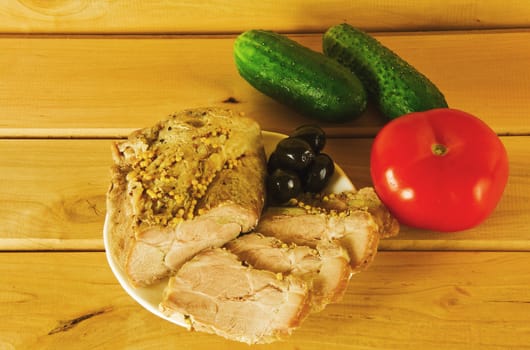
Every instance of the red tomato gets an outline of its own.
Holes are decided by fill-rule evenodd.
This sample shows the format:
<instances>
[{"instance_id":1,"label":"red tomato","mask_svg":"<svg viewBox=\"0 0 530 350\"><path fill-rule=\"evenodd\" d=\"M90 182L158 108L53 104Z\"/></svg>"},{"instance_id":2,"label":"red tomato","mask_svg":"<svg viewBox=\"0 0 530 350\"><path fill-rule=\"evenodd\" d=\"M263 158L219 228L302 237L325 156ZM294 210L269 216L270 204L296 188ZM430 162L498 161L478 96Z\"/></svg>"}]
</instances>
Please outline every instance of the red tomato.
<instances>
[{"instance_id":1,"label":"red tomato","mask_svg":"<svg viewBox=\"0 0 530 350\"><path fill-rule=\"evenodd\" d=\"M415 227L446 232L463 230L476 226L488 217L495 208L503 193L508 177L508 159L506 151L498 136L481 120L467 113L453 109L442 108L421 112L411 113L393 120L383 127L374 140L371 153L371 175L374 187L381 200L401 223Z\"/></svg>"}]
</instances>

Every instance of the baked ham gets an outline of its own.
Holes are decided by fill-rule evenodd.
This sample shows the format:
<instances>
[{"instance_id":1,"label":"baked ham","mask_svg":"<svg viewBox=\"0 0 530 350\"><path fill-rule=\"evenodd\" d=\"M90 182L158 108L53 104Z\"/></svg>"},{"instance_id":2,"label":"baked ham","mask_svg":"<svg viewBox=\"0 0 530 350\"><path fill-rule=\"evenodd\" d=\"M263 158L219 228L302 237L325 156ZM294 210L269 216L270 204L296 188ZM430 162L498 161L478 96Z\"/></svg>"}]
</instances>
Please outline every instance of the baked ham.
<instances>
[{"instance_id":1,"label":"baked ham","mask_svg":"<svg viewBox=\"0 0 530 350\"><path fill-rule=\"evenodd\" d=\"M141 288L168 279L158 308L164 315L193 330L217 334L226 338L251 344L272 342L287 337L312 312L320 311L328 304L340 300L352 275L366 268L374 260L380 238L397 234L400 226L379 200L372 188L318 196L303 196L284 206L264 208L266 161L261 131L257 123L228 110L209 108L188 110L173 115L153 127L136 131L123 141L114 143L112 147L114 163L111 170L111 184L107 196L109 252L124 272L133 286Z\"/></svg>"},{"instance_id":2,"label":"baked ham","mask_svg":"<svg viewBox=\"0 0 530 350\"><path fill-rule=\"evenodd\" d=\"M332 244L322 244L314 248L307 246L292 244L287 244L273 237L268 237L258 233L249 233L229 242L225 247L241 260L255 268L298 277L307 283L311 292L311 308L313 312L321 311L328 304L340 300L345 292L351 273L347 252L341 246Z\"/></svg>"},{"instance_id":3,"label":"baked ham","mask_svg":"<svg viewBox=\"0 0 530 350\"><path fill-rule=\"evenodd\" d=\"M380 238L396 235L399 230L399 225L396 219L391 216L376 195L372 188L368 187L357 191L351 191L319 197L309 197L298 200L292 201L290 206L269 207L262 216L256 230L264 235L274 237L286 243L293 243L315 248L323 244L335 244L344 247L349 255L351 267L354 273L365 269L374 259Z\"/></svg>"},{"instance_id":4,"label":"baked ham","mask_svg":"<svg viewBox=\"0 0 530 350\"><path fill-rule=\"evenodd\" d=\"M266 163L260 127L256 122L227 110L210 108L187 110L173 115L153 127L139 130L131 134L127 140L115 143L112 149L114 164L111 170L111 185L107 195L108 228L111 241L110 250L134 286L144 286L152 284L174 273L184 263L202 250L211 247L220 247L243 232L248 232L256 226L264 204L264 182Z\"/></svg>"},{"instance_id":5,"label":"baked ham","mask_svg":"<svg viewBox=\"0 0 530 350\"><path fill-rule=\"evenodd\" d=\"M233 254L222 248L204 250L182 266L175 276L171 277L165 290L163 300L160 305L160 310L167 316L188 324L190 329L219 335L229 339L251 344L272 342L286 337L305 319L309 311L309 291L306 284L300 279L292 275L284 276L265 270L255 269L244 264Z\"/></svg>"},{"instance_id":6,"label":"baked ham","mask_svg":"<svg viewBox=\"0 0 530 350\"><path fill-rule=\"evenodd\" d=\"M224 247L201 252L183 266L169 282L159 309L167 316L188 324L191 329L216 334L226 338L252 344L273 342L284 338L300 325L310 311L319 312L328 304L341 299L351 275L367 267L374 258L380 237L395 235L399 227L396 220L389 215L371 188L315 198L304 198L288 206L267 208L253 233L246 234L228 242Z\"/></svg>"}]
</instances>

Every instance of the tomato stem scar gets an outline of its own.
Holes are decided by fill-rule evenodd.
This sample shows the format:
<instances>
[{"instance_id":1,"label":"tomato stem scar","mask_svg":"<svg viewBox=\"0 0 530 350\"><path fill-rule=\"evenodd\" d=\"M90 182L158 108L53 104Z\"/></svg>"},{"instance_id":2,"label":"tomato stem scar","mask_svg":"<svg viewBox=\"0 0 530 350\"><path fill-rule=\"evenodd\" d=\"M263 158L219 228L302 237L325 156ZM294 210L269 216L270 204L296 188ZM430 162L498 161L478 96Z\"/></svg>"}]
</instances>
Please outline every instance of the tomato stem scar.
<instances>
[{"instance_id":1,"label":"tomato stem scar","mask_svg":"<svg viewBox=\"0 0 530 350\"><path fill-rule=\"evenodd\" d=\"M437 156L444 156L447 152L447 148L445 145L434 143L431 147L432 153Z\"/></svg>"}]
</instances>

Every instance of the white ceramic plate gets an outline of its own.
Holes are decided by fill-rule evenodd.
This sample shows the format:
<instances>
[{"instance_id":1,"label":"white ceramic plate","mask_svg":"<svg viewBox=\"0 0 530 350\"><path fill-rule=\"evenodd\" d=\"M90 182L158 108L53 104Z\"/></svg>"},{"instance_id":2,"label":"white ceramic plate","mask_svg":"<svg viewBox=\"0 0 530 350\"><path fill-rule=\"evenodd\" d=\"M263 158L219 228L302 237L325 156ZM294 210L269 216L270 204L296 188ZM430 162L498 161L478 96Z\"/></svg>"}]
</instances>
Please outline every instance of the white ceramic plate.
<instances>
[{"instance_id":1,"label":"white ceramic plate","mask_svg":"<svg viewBox=\"0 0 530 350\"><path fill-rule=\"evenodd\" d=\"M158 306L162 298L163 291L167 283L167 279L155 285L147 287L134 287L128 280L124 272L111 255L109 249L108 221L106 216L103 234L106 256L112 271L123 288L133 299L146 309L156 315L171 322L183 327L189 328L189 325L182 319L172 319L167 317L159 311ZM354 187L342 169L335 163L335 172L326 189L327 193L337 193L354 189ZM282 134L264 131L263 133L265 148L268 157L279 141L287 136Z\"/></svg>"}]
</instances>

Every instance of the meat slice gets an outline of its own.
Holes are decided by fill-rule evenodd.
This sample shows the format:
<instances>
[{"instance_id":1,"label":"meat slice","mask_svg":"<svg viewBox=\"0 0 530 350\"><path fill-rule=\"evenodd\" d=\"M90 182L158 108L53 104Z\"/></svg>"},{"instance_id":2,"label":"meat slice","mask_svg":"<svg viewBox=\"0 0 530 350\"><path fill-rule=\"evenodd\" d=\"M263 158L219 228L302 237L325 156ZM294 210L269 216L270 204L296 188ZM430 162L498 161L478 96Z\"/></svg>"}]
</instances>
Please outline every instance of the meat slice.
<instances>
[{"instance_id":1,"label":"meat slice","mask_svg":"<svg viewBox=\"0 0 530 350\"><path fill-rule=\"evenodd\" d=\"M245 265L233 254L222 248L204 250L182 266L175 276L171 277L164 292L163 301L159 304L160 309L166 316L179 320L185 320L193 330L217 334L226 338L251 344L272 342L287 336L297 327L307 315L309 310L309 301L308 288L303 281L293 276L282 277L274 272L256 269Z\"/></svg>"},{"instance_id":2,"label":"meat slice","mask_svg":"<svg viewBox=\"0 0 530 350\"><path fill-rule=\"evenodd\" d=\"M264 182L266 162L261 131L257 122L226 110L218 109L194 109L178 113L150 128L139 130L130 135L127 140L115 143L113 147L114 164L111 170L111 184L107 197L108 223L111 253L125 272L132 284L136 286L150 285L168 276L199 251L209 247L219 247L243 232L247 232L256 226L264 204Z\"/></svg>"},{"instance_id":3,"label":"meat slice","mask_svg":"<svg viewBox=\"0 0 530 350\"><path fill-rule=\"evenodd\" d=\"M227 243L226 248L236 255L243 261L258 269L268 270L277 273L299 277L307 283L311 292L311 307L314 312L322 310L328 304L340 300L346 290L351 273L348 254L340 246L331 244L323 245L318 245L316 249L306 246L301 246L294 244L287 244L273 237L267 237L257 233L249 233Z\"/></svg>"},{"instance_id":4,"label":"meat slice","mask_svg":"<svg viewBox=\"0 0 530 350\"><path fill-rule=\"evenodd\" d=\"M290 206L270 207L263 214L257 227L256 231L268 236L275 237L285 242L308 246L314 248L327 243L338 244L346 249L350 258L350 264L354 272L364 269L374 260L380 237L395 234L399 227L396 220L389 215L376 197L369 196L371 189L354 192L350 192L318 198L305 199L294 203Z\"/></svg>"},{"instance_id":5,"label":"meat slice","mask_svg":"<svg viewBox=\"0 0 530 350\"><path fill-rule=\"evenodd\" d=\"M372 187L365 187L355 191L348 191L336 194L327 195L323 198L309 199L306 204L322 208L328 211L343 212L350 210L365 210L372 214L373 218L379 227L378 231L380 238L386 238L394 236L399 233L399 223L390 213L386 207L382 203Z\"/></svg>"}]
</instances>

